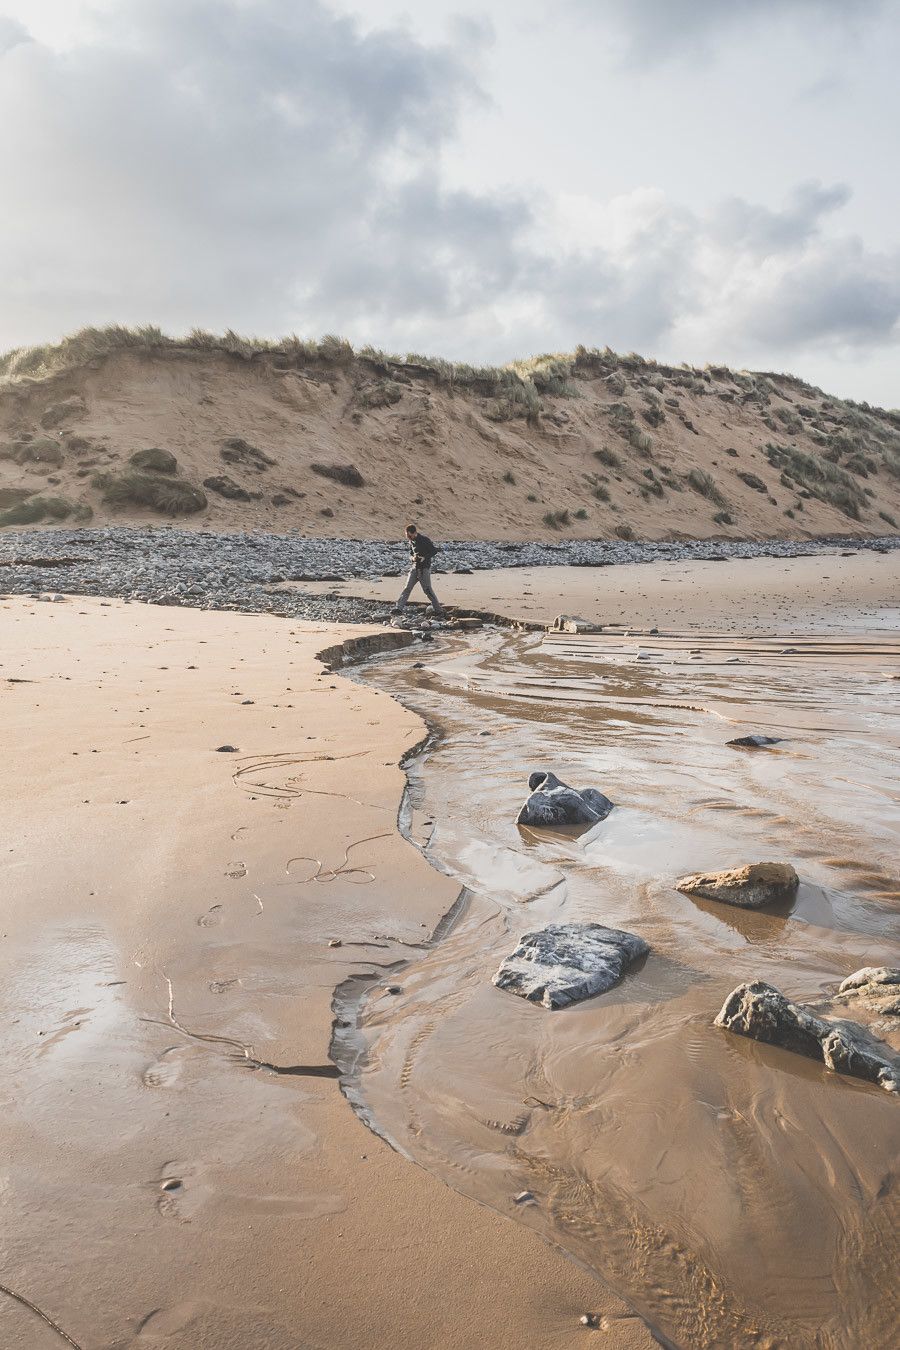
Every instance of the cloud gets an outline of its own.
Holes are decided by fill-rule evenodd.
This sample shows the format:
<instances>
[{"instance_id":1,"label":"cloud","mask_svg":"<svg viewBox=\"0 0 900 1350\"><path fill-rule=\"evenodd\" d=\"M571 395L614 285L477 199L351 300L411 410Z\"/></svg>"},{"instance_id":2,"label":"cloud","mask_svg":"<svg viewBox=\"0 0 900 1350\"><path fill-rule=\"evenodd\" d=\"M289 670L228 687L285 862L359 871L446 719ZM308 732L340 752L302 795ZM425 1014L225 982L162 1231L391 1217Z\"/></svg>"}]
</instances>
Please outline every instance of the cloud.
<instances>
[{"instance_id":1,"label":"cloud","mask_svg":"<svg viewBox=\"0 0 900 1350\"><path fill-rule=\"evenodd\" d=\"M900 313L900 256L876 253L838 229L847 186L801 183L779 209L733 197L700 214L649 187L604 202L573 196L558 199L512 190L475 191L448 181L441 164L464 113L485 101L474 73L488 35L478 26L458 25L444 45L425 44L400 27L366 29L315 0L122 0L91 38L59 52L30 39L20 26L0 23L0 175L7 207L0 217L0 346L43 340L86 323L155 321L172 330L231 326L261 333L341 331L355 341L488 361L583 342L682 356L736 359L820 348L869 350L895 341Z\"/></svg>"},{"instance_id":2,"label":"cloud","mask_svg":"<svg viewBox=\"0 0 900 1350\"><path fill-rule=\"evenodd\" d=\"M618 33L623 41L625 61L634 66L646 66L686 54L709 54L721 34L731 32L743 33L764 23L783 22L837 23L846 28L875 14L882 7L882 0L568 0L576 10Z\"/></svg>"}]
</instances>

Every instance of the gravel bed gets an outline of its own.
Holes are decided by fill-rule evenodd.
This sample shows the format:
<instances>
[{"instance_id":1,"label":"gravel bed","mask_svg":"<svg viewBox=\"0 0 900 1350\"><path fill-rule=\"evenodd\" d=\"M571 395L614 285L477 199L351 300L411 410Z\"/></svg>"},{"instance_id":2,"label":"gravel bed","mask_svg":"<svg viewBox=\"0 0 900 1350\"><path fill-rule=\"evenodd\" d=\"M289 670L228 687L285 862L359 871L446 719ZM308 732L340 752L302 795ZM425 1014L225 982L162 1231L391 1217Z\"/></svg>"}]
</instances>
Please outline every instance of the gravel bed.
<instances>
[{"instance_id":1,"label":"gravel bed","mask_svg":"<svg viewBox=\"0 0 900 1350\"><path fill-rule=\"evenodd\" d=\"M79 594L200 608L272 613L310 621L375 622L388 619L389 607L378 602L276 589L280 583L403 575L408 555L403 542L309 539L293 535L197 532L178 529L116 526L103 528L6 531L0 534L0 594ZM768 556L791 557L831 552L837 548L886 552L900 547L900 536L865 539L838 536L816 541L646 543L618 541L566 541L543 543L442 542L435 570L441 573L549 565L596 566L664 560L717 560Z\"/></svg>"}]
</instances>

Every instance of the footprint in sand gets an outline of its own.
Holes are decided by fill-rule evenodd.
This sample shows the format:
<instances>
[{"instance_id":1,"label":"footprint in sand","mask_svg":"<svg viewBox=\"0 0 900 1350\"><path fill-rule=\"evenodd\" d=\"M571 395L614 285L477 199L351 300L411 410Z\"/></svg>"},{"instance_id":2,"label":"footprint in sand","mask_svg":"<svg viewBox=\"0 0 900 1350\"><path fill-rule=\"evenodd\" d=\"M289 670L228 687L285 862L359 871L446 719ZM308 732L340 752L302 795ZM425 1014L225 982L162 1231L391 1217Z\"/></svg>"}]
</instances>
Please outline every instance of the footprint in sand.
<instances>
[{"instance_id":1,"label":"footprint in sand","mask_svg":"<svg viewBox=\"0 0 900 1350\"><path fill-rule=\"evenodd\" d=\"M228 864L225 874L228 878L237 879L244 878L247 874L247 869L245 865L242 861L236 861Z\"/></svg>"},{"instance_id":2,"label":"footprint in sand","mask_svg":"<svg viewBox=\"0 0 900 1350\"><path fill-rule=\"evenodd\" d=\"M176 1083L182 1074L185 1062L192 1052L192 1047L179 1045L167 1048L142 1074L142 1080L145 1086L153 1088L170 1087Z\"/></svg>"},{"instance_id":3,"label":"footprint in sand","mask_svg":"<svg viewBox=\"0 0 900 1350\"><path fill-rule=\"evenodd\" d=\"M151 1183L157 1193L156 1208L162 1217L189 1224L193 1212L202 1203L204 1188L197 1185L199 1173L195 1166L178 1160L169 1160L161 1166L157 1180Z\"/></svg>"},{"instance_id":4,"label":"footprint in sand","mask_svg":"<svg viewBox=\"0 0 900 1350\"><path fill-rule=\"evenodd\" d=\"M221 923L223 916L222 911L224 907L220 904L216 904L197 919L197 924L202 927L212 927Z\"/></svg>"}]
</instances>

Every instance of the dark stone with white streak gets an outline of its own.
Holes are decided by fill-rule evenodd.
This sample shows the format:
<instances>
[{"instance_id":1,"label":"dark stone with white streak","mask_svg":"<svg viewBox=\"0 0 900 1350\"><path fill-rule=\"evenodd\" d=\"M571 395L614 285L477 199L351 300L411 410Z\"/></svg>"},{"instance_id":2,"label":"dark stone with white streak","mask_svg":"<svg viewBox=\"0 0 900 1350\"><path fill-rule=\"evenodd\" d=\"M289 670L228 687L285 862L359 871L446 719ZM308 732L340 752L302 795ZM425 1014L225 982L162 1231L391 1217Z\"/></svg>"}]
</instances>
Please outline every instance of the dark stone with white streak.
<instances>
[{"instance_id":1,"label":"dark stone with white streak","mask_svg":"<svg viewBox=\"0 0 900 1350\"><path fill-rule=\"evenodd\" d=\"M513 952L504 959L493 978L494 986L551 1009L557 1009L604 992L617 982L628 965L651 950L647 942L637 935L594 923L557 924L524 935Z\"/></svg>"},{"instance_id":2,"label":"dark stone with white streak","mask_svg":"<svg viewBox=\"0 0 900 1350\"><path fill-rule=\"evenodd\" d=\"M578 790L563 783L552 773L540 771L530 774L528 782L530 794L520 810L516 824L547 828L566 826L582 826L586 828L604 819L615 805L597 789L590 788Z\"/></svg>"}]
</instances>

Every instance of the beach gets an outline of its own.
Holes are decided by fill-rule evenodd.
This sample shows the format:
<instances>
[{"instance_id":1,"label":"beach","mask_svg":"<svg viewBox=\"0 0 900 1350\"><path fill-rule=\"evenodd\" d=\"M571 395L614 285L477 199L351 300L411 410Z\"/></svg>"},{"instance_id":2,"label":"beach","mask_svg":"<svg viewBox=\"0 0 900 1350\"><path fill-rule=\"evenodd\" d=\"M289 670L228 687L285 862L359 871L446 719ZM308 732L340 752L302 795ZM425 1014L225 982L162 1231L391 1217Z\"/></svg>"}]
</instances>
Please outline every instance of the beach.
<instances>
[{"instance_id":1,"label":"beach","mask_svg":"<svg viewBox=\"0 0 900 1350\"><path fill-rule=\"evenodd\" d=\"M449 635L334 674L315 655L381 629L66 595L58 600L14 596L1 601L5 916L3 925L5 1297L0 1298L0 1342L14 1350L54 1347L191 1347L577 1345L591 1329L610 1347L643 1347L697 1321L665 1319L666 1302L708 1315L709 1283L679 1285L644 1232L667 1232L668 1213L681 1235L673 1260L709 1273L716 1263L690 1245L682 1216L696 1180L665 1197L654 1169L677 1122L677 1166L697 1169L691 1112L718 1060L702 1064L674 1113L658 1110L670 1047L662 1023L641 1021L637 1004L660 1000L655 970L560 1021L489 986L496 960L523 925L540 921L547 872L562 875L584 915L601 877L606 915L651 933L692 1024L712 1022L720 989L683 981L685 961L666 957L664 878L677 862L716 863L708 819L722 820L735 783L720 766L691 844L652 824L661 786L674 791L673 764L651 785L641 735L709 738L724 704L741 728L773 716L762 695L774 664L796 668L803 657L771 657L727 669L706 652L692 669L690 637L637 666L642 649L612 631L608 645L540 652L540 634ZM802 740L834 734L849 686L885 711L898 665L892 634L896 554L827 560L835 589L781 559L701 566L735 577L747 610L707 590L698 619L734 644L749 625L750 596L766 596L768 564L785 568L783 614L759 606L759 625L811 635L843 630L843 655L812 654L827 723L802 706L790 676L778 688ZM894 742L869 760L843 826L867 867L816 871L795 919L775 925L806 962L797 993L820 992L826 977L891 954L897 941L890 869L872 862L871 839L887 859L897 832L896 806L884 792ZM510 824L528 772L548 750L550 733L559 765L596 773L623 804L610 861L518 843ZM455 604L509 605L511 619L588 609L587 583L621 571L646 590L649 568L554 569L524 598L525 571L447 578ZM896 1104L873 1088L844 1085L797 1061L817 1107L839 1095L844 1145L861 1128L875 1141ZM892 1296L872 1252L890 1263L890 1234L882 1217L858 1228L867 1274L839 1285L851 1305L874 1301L867 1344L877 1347ZM746 947L743 963L776 937L761 915L727 926L687 905L677 913L686 940ZM780 1344L777 1306L760 1318L729 1261L715 1286L724 1312L712 1331L759 1323L759 1344ZM713 680L698 709L662 712L661 679ZM632 1035L636 1075L608 1092L607 1047ZM600 1188L585 1227L595 1148L615 1168L618 1209ZM685 626L631 592L628 623ZM618 1110L654 1119L623 1152ZM822 924L839 935L811 958L803 926ZM762 1206L755 1241L760 1251L782 1220ZM522 680L535 659L558 664L541 675L530 702ZM757 843L760 818L747 803L740 845ZM426 717L440 737L402 770L399 762L427 736ZM533 1096L553 1106L558 1093L568 1109L532 1120ZM608 680L610 664L639 674L642 689ZM802 1338L816 1280L799 1301ZM874 1161L863 1177L869 1204L877 1192ZM786 826L771 845L797 850ZM804 768L804 795L816 780L816 763ZM869 566L870 590L848 568ZM863 735L859 702L848 735ZM539 1064L548 1083L518 1070Z\"/></svg>"},{"instance_id":2,"label":"beach","mask_svg":"<svg viewBox=\"0 0 900 1350\"><path fill-rule=\"evenodd\" d=\"M118 1347L326 1346L567 1345L577 1340L586 1310L610 1319L610 1345L650 1345L644 1326L596 1280L508 1218L465 1199L396 1153L362 1124L344 1098L330 1054L335 989L354 980L377 999L452 906L459 888L432 868L395 828L405 779L397 761L425 735L421 721L388 698L323 671L314 653L362 631L72 597L57 603L15 598L2 601L3 797L4 1240L0 1340L10 1350L41 1350L63 1344L59 1332L7 1291L35 1305L84 1350Z\"/></svg>"}]
</instances>

